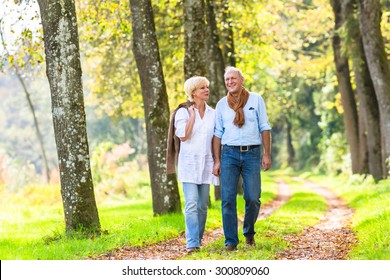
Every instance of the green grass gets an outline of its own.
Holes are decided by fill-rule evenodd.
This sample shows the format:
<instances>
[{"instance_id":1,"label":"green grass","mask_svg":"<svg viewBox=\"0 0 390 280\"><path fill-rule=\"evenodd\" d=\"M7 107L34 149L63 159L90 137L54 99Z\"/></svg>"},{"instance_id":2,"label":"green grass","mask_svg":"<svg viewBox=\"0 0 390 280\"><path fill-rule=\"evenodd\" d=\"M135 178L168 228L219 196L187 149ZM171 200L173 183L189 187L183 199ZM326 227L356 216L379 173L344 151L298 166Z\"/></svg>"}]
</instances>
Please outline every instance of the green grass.
<instances>
[{"instance_id":1,"label":"green grass","mask_svg":"<svg viewBox=\"0 0 390 280\"><path fill-rule=\"evenodd\" d=\"M176 237L184 232L184 217L182 213L153 217L150 188L148 184L142 181L137 185L129 186L125 193L113 193L108 189L95 188L100 219L104 235L84 238L64 234L64 220L59 186L30 186L18 191L7 191L5 187L0 189L0 202L2 206L0 213L0 260L32 260L36 259L53 260L64 260L83 259L112 251L125 246L143 246ZM243 243L243 236L240 228L240 243L236 252L225 253L222 238L202 248L200 252L187 256L187 259L271 259L275 259L278 253L290 246L282 239L285 234L299 234L305 227L316 224L326 210L326 204L323 198L303 186L301 182L295 181L284 172L275 171L262 173L262 200L263 205L275 198L277 187L276 179L281 178L291 186L293 192L292 199L266 219L256 222L256 247L247 249ZM352 226L360 241L349 254L349 258L369 260L390 259L390 180L385 180L376 185L372 180L357 176L345 177L315 176L311 174L301 175L328 187L345 199L349 206L355 209ZM212 204L208 214L206 231L222 226L220 201L214 202L213 188L211 189ZM237 198L239 215L243 215L243 198Z\"/></svg>"},{"instance_id":2,"label":"green grass","mask_svg":"<svg viewBox=\"0 0 390 280\"><path fill-rule=\"evenodd\" d=\"M97 186L96 191L100 221L102 229L105 233L100 236L92 236L81 238L77 236L69 236L64 234L64 219L59 186L30 186L16 192L6 192L3 187L0 194L1 198L2 210L0 214L0 260L33 260L37 259L56 260L84 259L93 256L104 253L126 246L143 246L179 236L185 230L183 213L172 214L154 217L152 207L150 187L142 181L135 189L125 191L133 196L114 193L107 194L107 189L101 190ZM222 227L220 201L214 201L213 187L211 190L212 205L209 209L206 230ZM265 203L273 199L276 194L276 184L270 179L264 176L263 200ZM241 213L243 208L242 200L238 200ZM181 196L183 204L183 195L180 187Z\"/></svg>"},{"instance_id":3,"label":"green grass","mask_svg":"<svg viewBox=\"0 0 390 280\"><path fill-rule=\"evenodd\" d=\"M354 231L357 235L359 242L349 254L349 259L362 260L390 260L390 179L383 180L376 184L372 178L355 175L351 177L343 176L334 177L324 176L309 176L310 179L330 188L347 202L347 204L355 210L352 221L352 226Z\"/></svg>"}]
</instances>

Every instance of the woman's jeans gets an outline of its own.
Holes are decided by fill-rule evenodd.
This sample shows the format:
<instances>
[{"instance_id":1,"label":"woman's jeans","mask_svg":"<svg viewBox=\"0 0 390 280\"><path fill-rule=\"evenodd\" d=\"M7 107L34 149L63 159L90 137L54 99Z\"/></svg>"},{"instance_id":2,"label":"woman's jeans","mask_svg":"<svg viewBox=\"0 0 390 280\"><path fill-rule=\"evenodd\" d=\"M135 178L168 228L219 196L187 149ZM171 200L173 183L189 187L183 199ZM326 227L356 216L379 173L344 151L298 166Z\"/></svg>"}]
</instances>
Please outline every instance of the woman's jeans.
<instances>
[{"instance_id":1,"label":"woman's jeans","mask_svg":"<svg viewBox=\"0 0 390 280\"><path fill-rule=\"evenodd\" d=\"M255 235L254 226L259 214L260 207L261 185L260 171L261 157L260 146L252 148L247 151L240 151L239 147L234 147L223 145L221 153L221 186L222 208L222 216L225 239L225 245L231 244L235 246L239 243L238 234L237 208L236 204L238 181L241 173L243 181L243 188L245 204L245 214L243 228L243 233L245 237L250 238Z\"/></svg>"},{"instance_id":2,"label":"woman's jeans","mask_svg":"<svg viewBox=\"0 0 390 280\"><path fill-rule=\"evenodd\" d=\"M189 248L196 247L200 247L202 238L204 233L208 207L209 197L209 191L210 187L209 184L203 184L183 183L183 188L185 200L185 213L186 235L186 247Z\"/></svg>"}]
</instances>

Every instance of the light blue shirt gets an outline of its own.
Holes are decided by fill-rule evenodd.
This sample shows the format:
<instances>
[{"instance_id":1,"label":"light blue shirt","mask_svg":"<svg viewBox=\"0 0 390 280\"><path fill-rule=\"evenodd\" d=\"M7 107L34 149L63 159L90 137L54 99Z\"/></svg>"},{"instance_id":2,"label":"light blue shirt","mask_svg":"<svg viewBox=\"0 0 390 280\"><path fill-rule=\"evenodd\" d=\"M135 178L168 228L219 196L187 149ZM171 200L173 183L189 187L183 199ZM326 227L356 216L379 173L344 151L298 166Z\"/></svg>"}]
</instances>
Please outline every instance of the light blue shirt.
<instances>
[{"instance_id":1,"label":"light blue shirt","mask_svg":"<svg viewBox=\"0 0 390 280\"><path fill-rule=\"evenodd\" d=\"M265 104L263 99L261 96L251 92L246 104L243 109L245 118L245 124L239 129L233 122L235 115L235 111L228 106L227 97L222 98L217 104L216 109L216 121L214 131L215 136L221 139L221 144L224 145L238 146L257 145L262 144L261 132L267 130L271 130L271 127L268 121Z\"/></svg>"}]
</instances>

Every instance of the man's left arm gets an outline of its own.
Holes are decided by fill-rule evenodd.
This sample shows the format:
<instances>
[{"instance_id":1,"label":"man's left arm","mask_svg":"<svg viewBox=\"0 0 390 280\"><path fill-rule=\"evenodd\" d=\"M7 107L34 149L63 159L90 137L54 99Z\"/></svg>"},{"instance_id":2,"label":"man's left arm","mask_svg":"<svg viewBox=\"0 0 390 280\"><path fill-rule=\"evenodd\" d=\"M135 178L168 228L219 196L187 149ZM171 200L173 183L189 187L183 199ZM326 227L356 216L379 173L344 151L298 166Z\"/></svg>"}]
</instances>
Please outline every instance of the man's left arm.
<instances>
[{"instance_id":1,"label":"man's left arm","mask_svg":"<svg viewBox=\"0 0 390 280\"><path fill-rule=\"evenodd\" d=\"M271 160L271 135L270 130L265 130L261 132L262 138L263 152L263 156L261 165L264 171L266 171L269 169L270 169L272 163Z\"/></svg>"}]
</instances>

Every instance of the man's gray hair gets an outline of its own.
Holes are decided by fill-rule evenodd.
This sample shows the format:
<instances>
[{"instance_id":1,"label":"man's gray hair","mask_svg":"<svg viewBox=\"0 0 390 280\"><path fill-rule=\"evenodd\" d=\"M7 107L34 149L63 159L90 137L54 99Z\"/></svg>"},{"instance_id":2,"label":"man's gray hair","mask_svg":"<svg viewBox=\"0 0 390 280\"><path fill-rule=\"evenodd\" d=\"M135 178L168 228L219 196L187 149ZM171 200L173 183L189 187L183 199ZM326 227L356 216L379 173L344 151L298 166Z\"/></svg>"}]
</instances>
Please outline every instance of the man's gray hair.
<instances>
[{"instance_id":1,"label":"man's gray hair","mask_svg":"<svg viewBox=\"0 0 390 280\"><path fill-rule=\"evenodd\" d=\"M232 66L229 66L225 68L225 71L224 78L226 78L226 75L231 72L235 72L238 73L241 78L243 78L243 75L240 69L237 68Z\"/></svg>"}]
</instances>

